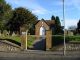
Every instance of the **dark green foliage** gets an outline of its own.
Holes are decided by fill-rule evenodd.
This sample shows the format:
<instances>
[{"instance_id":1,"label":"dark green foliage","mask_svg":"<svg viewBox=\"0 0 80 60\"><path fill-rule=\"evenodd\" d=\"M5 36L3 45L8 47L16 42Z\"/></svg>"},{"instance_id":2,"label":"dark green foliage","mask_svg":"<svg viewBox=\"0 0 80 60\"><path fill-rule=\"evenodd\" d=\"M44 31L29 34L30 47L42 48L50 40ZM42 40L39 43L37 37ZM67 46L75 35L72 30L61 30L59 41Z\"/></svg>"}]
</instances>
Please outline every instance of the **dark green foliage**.
<instances>
[{"instance_id":1,"label":"dark green foliage","mask_svg":"<svg viewBox=\"0 0 80 60\"><path fill-rule=\"evenodd\" d=\"M61 26L60 20L58 16L56 16L55 23L56 25Z\"/></svg>"},{"instance_id":2,"label":"dark green foliage","mask_svg":"<svg viewBox=\"0 0 80 60\"><path fill-rule=\"evenodd\" d=\"M45 20L43 18L40 20Z\"/></svg>"},{"instance_id":3,"label":"dark green foliage","mask_svg":"<svg viewBox=\"0 0 80 60\"><path fill-rule=\"evenodd\" d=\"M52 36L52 45L54 46L58 45L63 44L64 40L64 36L58 35L60 36L56 35L58 36ZM68 42L68 37L66 37L66 42Z\"/></svg>"},{"instance_id":4,"label":"dark green foliage","mask_svg":"<svg viewBox=\"0 0 80 60\"><path fill-rule=\"evenodd\" d=\"M33 24L31 28L29 30L30 35L35 35L35 24Z\"/></svg>"},{"instance_id":5,"label":"dark green foliage","mask_svg":"<svg viewBox=\"0 0 80 60\"><path fill-rule=\"evenodd\" d=\"M79 35L80 33L80 19L79 22L77 24L77 31Z\"/></svg>"},{"instance_id":6,"label":"dark green foliage","mask_svg":"<svg viewBox=\"0 0 80 60\"><path fill-rule=\"evenodd\" d=\"M30 29L37 19L37 17L33 14L31 13L33 12L31 12L27 9L20 7L18 8L16 8L13 12L13 16L10 21L9 21L7 25L11 31L18 31L19 32L20 31L20 27L24 25L26 29Z\"/></svg>"},{"instance_id":7,"label":"dark green foliage","mask_svg":"<svg viewBox=\"0 0 80 60\"><path fill-rule=\"evenodd\" d=\"M56 19L54 15L52 15L51 20L55 20Z\"/></svg>"},{"instance_id":8,"label":"dark green foliage","mask_svg":"<svg viewBox=\"0 0 80 60\"><path fill-rule=\"evenodd\" d=\"M0 0L0 3L5 3L5 0Z\"/></svg>"},{"instance_id":9,"label":"dark green foliage","mask_svg":"<svg viewBox=\"0 0 80 60\"><path fill-rule=\"evenodd\" d=\"M31 13L33 12L31 12L27 9L21 7L17 8L16 7L13 11L10 5L5 2L5 0L0 0L0 30L2 31L6 29L12 31L10 32L16 31L14 32L19 32L20 31L20 27L24 25L26 25L24 26L28 29L30 29L37 19L37 17L33 14Z\"/></svg>"},{"instance_id":10,"label":"dark green foliage","mask_svg":"<svg viewBox=\"0 0 80 60\"><path fill-rule=\"evenodd\" d=\"M70 41L80 41L80 36L67 36L67 39Z\"/></svg>"},{"instance_id":11,"label":"dark green foliage","mask_svg":"<svg viewBox=\"0 0 80 60\"><path fill-rule=\"evenodd\" d=\"M0 30L2 30L6 29L6 24L8 21L12 16L12 10L10 5L5 2L5 0L0 0Z\"/></svg>"},{"instance_id":12,"label":"dark green foliage","mask_svg":"<svg viewBox=\"0 0 80 60\"><path fill-rule=\"evenodd\" d=\"M60 20L58 16L56 16L55 23L55 33L53 34L62 34L63 32L61 25Z\"/></svg>"},{"instance_id":13,"label":"dark green foliage","mask_svg":"<svg viewBox=\"0 0 80 60\"><path fill-rule=\"evenodd\" d=\"M52 46L55 46L63 43L63 36L53 36L52 39Z\"/></svg>"},{"instance_id":14,"label":"dark green foliage","mask_svg":"<svg viewBox=\"0 0 80 60\"><path fill-rule=\"evenodd\" d=\"M64 36L58 35L54 36L52 36L52 45L55 46L57 45L64 44ZM66 39L66 43L71 42L71 41L74 42L80 42L80 36L66 36L65 39Z\"/></svg>"},{"instance_id":15,"label":"dark green foliage","mask_svg":"<svg viewBox=\"0 0 80 60\"><path fill-rule=\"evenodd\" d=\"M80 19L77 25L78 27L79 30L80 28Z\"/></svg>"}]
</instances>

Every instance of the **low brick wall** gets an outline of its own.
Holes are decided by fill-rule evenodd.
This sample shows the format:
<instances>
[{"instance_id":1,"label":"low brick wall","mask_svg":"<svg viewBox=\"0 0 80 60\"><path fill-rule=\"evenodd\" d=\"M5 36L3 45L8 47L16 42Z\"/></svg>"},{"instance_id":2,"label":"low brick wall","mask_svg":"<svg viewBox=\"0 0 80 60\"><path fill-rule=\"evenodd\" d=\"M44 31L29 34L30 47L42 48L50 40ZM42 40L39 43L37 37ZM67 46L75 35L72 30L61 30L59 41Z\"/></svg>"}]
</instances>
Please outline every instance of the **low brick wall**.
<instances>
[{"instance_id":1,"label":"low brick wall","mask_svg":"<svg viewBox=\"0 0 80 60\"><path fill-rule=\"evenodd\" d=\"M80 51L80 44L78 43L79 44L75 43L66 43L66 51ZM61 45L53 47L53 50L59 51L63 51L64 49L64 45Z\"/></svg>"},{"instance_id":2,"label":"low brick wall","mask_svg":"<svg viewBox=\"0 0 80 60\"><path fill-rule=\"evenodd\" d=\"M10 51L8 52L13 51L20 51L20 47L17 45L10 42L3 40L5 41L0 41L0 51Z\"/></svg>"},{"instance_id":3,"label":"low brick wall","mask_svg":"<svg viewBox=\"0 0 80 60\"><path fill-rule=\"evenodd\" d=\"M67 50L75 51L78 50L80 51L80 44L74 43L68 43L66 47Z\"/></svg>"}]
</instances>

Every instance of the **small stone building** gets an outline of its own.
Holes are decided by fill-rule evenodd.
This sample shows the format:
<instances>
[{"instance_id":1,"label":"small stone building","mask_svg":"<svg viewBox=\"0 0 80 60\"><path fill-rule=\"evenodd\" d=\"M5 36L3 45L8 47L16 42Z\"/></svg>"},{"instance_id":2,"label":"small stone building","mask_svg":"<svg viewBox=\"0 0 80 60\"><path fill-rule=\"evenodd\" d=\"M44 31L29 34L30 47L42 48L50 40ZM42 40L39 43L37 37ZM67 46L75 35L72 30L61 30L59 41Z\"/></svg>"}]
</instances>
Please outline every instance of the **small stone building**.
<instances>
[{"instance_id":1,"label":"small stone building","mask_svg":"<svg viewBox=\"0 0 80 60\"><path fill-rule=\"evenodd\" d=\"M55 20L39 20L35 25L35 34L37 38L41 36L45 36L46 35L46 31L51 31L51 36L52 34L52 33L54 30Z\"/></svg>"},{"instance_id":2,"label":"small stone building","mask_svg":"<svg viewBox=\"0 0 80 60\"><path fill-rule=\"evenodd\" d=\"M41 43L43 43L43 46L42 44L38 46L40 46L42 45L42 48L46 48L44 49L49 50L51 47L52 49L52 37L54 30L55 20L40 20L36 23L35 28L35 32L36 40L43 40L45 41Z\"/></svg>"}]
</instances>

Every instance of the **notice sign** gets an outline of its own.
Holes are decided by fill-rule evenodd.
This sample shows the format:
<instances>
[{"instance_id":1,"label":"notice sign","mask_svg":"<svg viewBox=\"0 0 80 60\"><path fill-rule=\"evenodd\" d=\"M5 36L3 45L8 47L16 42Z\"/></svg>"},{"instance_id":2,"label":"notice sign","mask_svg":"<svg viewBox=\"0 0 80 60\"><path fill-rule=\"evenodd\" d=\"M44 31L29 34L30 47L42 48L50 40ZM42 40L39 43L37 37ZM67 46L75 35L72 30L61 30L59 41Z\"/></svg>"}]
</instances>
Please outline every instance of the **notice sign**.
<instances>
[{"instance_id":1,"label":"notice sign","mask_svg":"<svg viewBox=\"0 0 80 60\"><path fill-rule=\"evenodd\" d=\"M26 35L26 32L22 32L22 35Z\"/></svg>"}]
</instances>

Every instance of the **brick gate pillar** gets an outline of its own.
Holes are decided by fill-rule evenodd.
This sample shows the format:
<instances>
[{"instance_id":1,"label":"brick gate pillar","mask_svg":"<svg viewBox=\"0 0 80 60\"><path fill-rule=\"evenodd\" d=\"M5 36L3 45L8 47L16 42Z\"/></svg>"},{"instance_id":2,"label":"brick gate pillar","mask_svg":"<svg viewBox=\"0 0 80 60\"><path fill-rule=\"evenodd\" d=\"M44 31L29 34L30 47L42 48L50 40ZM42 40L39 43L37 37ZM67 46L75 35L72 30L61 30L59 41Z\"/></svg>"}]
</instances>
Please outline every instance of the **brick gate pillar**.
<instances>
[{"instance_id":1,"label":"brick gate pillar","mask_svg":"<svg viewBox=\"0 0 80 60\"><path fill-rule=\"evenodd\" d=\"M27 50L27 30L26 32L22 32L21 39L21 49L23 50Z\"/></svg>"},{"instance_id":2,"label":"brick gate pillar","mask_svg":"<svg viewBox=\"0 0 80 60\"><path fill-rule=\"evenodd\" d=\"M46 50L48 50L52 48L52 31L51 30L47 30L46 33Z\"/></svg>"}]
</instances>

